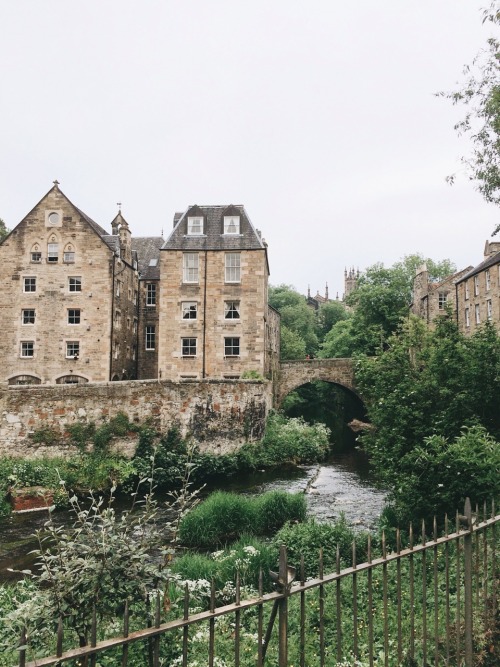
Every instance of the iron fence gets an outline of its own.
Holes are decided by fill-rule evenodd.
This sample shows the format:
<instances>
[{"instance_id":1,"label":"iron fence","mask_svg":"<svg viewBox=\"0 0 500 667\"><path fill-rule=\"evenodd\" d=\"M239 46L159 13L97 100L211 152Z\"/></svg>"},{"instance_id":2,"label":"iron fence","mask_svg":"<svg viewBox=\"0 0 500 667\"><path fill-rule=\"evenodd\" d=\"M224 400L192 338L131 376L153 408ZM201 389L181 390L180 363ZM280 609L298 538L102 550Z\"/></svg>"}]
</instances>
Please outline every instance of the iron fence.
<instances>
[{"instance_id":1,"label":"iron fence","mask_svg":"<svg viewBox=\"0 0 500 667\"><path fill-rule=\"evenodd\" d=\"M288 566L286 548L281 547L278 573L274 574L276 592L264 593L261 571L258 594L241 600L242 587L237 573L234 603L216 607L217 596L213 582L206 610L193 610L190 606L190 592L186 584L182 602L182 617L165 621L165 599L158 593L153 602L149 627L130 632L131 609L125 603L121 636L99 640L99 625L94 613L89 645L66 650L62 618L55 637L55 655L27 661L30 640L23 632L19 650L19 667L38 667L64 664L92 666L96 665L211 667L278 665L282 667L348 666L375 667L446 665L472 667L477 664L493 664L500 627L498 596L500 574L497 559L499 540L497 525L500 519L494 508L473 512L468 500L463 515L457 514L453 533L446 519L440 535L435 521L429 536L424 523L418 538L410 527L403 549L400 531L395 536L394 550L389 551L383 536L379 554L375 558L369 539L366 562L357 563L355 542L352 547L352 565L342 569L338 547L335 572L323 573L323 552L319 556L317 578L305 579L303 559L298 569Z\"/></svg>"}]
</instances>

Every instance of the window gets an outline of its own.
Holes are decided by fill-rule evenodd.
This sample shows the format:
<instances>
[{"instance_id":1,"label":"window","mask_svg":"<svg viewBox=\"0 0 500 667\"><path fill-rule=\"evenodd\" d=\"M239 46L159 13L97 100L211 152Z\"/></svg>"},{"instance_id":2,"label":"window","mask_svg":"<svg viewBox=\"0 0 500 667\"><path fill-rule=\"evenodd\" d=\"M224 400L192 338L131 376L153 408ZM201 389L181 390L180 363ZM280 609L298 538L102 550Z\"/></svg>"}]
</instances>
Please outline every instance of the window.
<instances>
[{"instance_id":1,"label":"window","mask_svg":"<svg viewBox=\"0 0 500 667\"><path fill-rule=\"evenodd\" d=\"M137 352L136 344L135 343L132 347L132 360L134 361L136 360L136 356Z\"/></svg>"},{"instance_id":2,"label":"window","mask_svg":"<svg viewBox=\"0 0 500 667\"><path fill-rule=\"evenodd\" d=\"M68 309L68 324L69 324L73 325L80 324L81 316L81 310L79 309Z\"/></svg>"},{"instance_id":3,"label":"window","mask_svg":"<svg viewBox=\"0 0 500 667\"><path fill-rule=\"evenodd\" d=\"M155 325L147 325L145 335L145 350L155 350L156 344L156 329Z\"/></svg>"},{"instance_id":4,"label":"window","mask_svg":"<svg viewBox=\"0 0 500 667\"><path fill-rule=\"evenodd\" d=\"M485 281L486 291L489 291L491 286L490 271L488 270L486 270L485 275Z\"/></svg>"},{"instance_id":5,"label":"window","mask_svg":"<svg viewBox=\"0 0 500 667\"><path fill-rule=\"evenodd\" d=\"M479 324L480 322L480 308L479 304L476 304L475 307L475 320L476 324Z\"/></svg>"},{"instance_id":6,"label":"window","mask_svg":"<svg viewBox=\"0 0 500 667\"><path fill-rule=\"evenodd\" d=\"M66 358L78 359L80 352L80 345L79 341L66 341Z\"/></svg>"},{"instance_id":7,"label":"window","mask_svg":"<svg viewBox=\"0 0 500 667\"><path fill-rule=\"evenodd\" d=\"M196 357L197 338L181 338L182 350L182 357Z\"/></svg>"},{"instance_id":8,"label":"window","mask_svg":"<svg viewBox=\"0 0 500 667\"><path fill-rule=\"evenodd\" d=\"M226 357L235 356L240 356L240 337L229 337L224 339L225 344L225 348L224 353Z\"/></svg>"},{"instance_id":9,"label":"window","mask_svg":"<svg viewBox=\"0 0 500 667\"><path fill-rule=\"evenodd\" d=\"M240 234L240 216L224 216L224 234Z\"/></svg>"},{"instance_id":10,"label":"window","mask_svg":"<svg viewBox=\"0 0 500 667\"><path fill-rule=\"evenodd\" d=\"M491 300L487 300L486 302L487 306L487 319L490 320L492 319L492 302Z\"/></svg>"},{"instance_id":11,"label":"window","mask_svg":"<svg viewBox=\"0 0 500 667\"><path fill-rule=\"evenodd\" d=\"M81 277L75 277L69 277L68 280L68 284L69 292L81 292L82 290L82 281Z\"/></svg>"},{"instance_id":12,"label":"window","mask_svg":"<svg viewBox=\"0 0 500 667\"><path fill-rule=\"evenodd\" d=\"M75 252L73 251L65 251L63 257L63 262L66 263L74 263L75 261Z\"/></svg>"},{"instance_id":13,"label":"window","mask_svg":"<svg viewBox=\"0 0 500 667\"><path fill-rule=\"evenodd\" d=\"M465 300L468 300L469 298L469 281L465 281Z\"/></svg>"},{"instance_id":14,"label":"window","mask_svg":"<svg viewBox=\"0 0 500 667\"><path fill-rule=\"evenodd\" d=\"M479 293L479 281L478 276L475 276L474 279L474 294L476 297Z\"/></svg>"},{"instance_id":15,"label":"window","mask_svg":"<svg viewBox=\"0 0 500 667\"><path fill-rule=\"evenodd\" d=\"M48 251L47 260L49 263L53 263L58 262L58 252L59 244L57 243L49 243L48 246Z\"/></svg>"},{"instance_id":16,"label":"window","mask_svg":"<svg viewBox=\"0 0 500 667\"><path fill-rule=\"evenodd\" d=\"M115 341L114 344L114 358L117 359L118 359L120 351L120 343L117 341Z\"/></svg>"},{"instance_id":17,"label":"window","mask_svg":"<svg viewBox=\"0 0 500 667\"><path fill-rule=\"evenodd\" d=\"M117 280L116 287L116 297L120 297L121 289L121 281Z\"/></svg>"},{"instance_id":18,"label":"window","mask_svg":"<svg viewBox=\"0 0 500 667\"><path fill-rule=\"evenodd\" d=\"M114 316L114 326L118 328L122 327L121 326L121 311L117 310L116 309Z\"/></svg>"},{"instance_id":19,"label":"window","mask_svg":"<svg viewBox=\"0 0 500 667\"><path fill-rule=\"evenodd\" d=\"M146 305L149 306L156 306L156 283L148 283L146 287L147 291L146 298Z\"/></svg>"},{"instance_id":20,"label":"window","mask_svg":"<svg viewBox=\"0 0 500 667\"><path fill-rule=\"evenodd\" d=\"M465 308L465 325L467 328L470 327L470 318L469 307Z\"/></svg>"},{"instance_id":21,"label":"window","mask_svg":"<svg viewBox=\"0 0 500 667\"><path fill-rule=\"evenodd\" d=\"M22 310L22 324L24 325L28 325L35 324L35 310L33 309L24 309L26 310Z\"/></svg>"},{"instance_id":22,"label":"window","mask_svg":"<svg viewBox=\"0 0 500 667\"><path fill-rule=\"evenodd\" d=\"M33 251L35 252L31 252L31 262L34 263L40 263L41 261L41 252L39 251Z\"/></svg>"},{"instance_id":23,"label":"window","mask_svg":"<svg viewBox=\"0 0 500 667\"><path fill-rule=\"evenodd\" d=\"M225 282L238 283L240 282L240 253L226 253L225 258Z\"/></svg>"},{"instance_id":24,"label":"window","mask_svg":"<svg viewBox=\"0 0 500 667\"><path fill-rule=\"evenodd\" d=\"M240 301L225 301L225 319L240 319Z\"/></svg>"},{"instance_id":25,"label":"window","mask_svg":"<svg viewBox=\"0 0 500 667\"><path fill-rule=\"evenodd\" d=\"M126 321L127 329L128 330L130 330L130 326L131 322L130 317L127 317Z\"/></svg>"},{"instance_id":26,"label":"window","mask_svg":"<svg viewBox=\"0 0 500 667\"><path fill-rule=\"evenodd\" d=\"M188 217L188 235L199 235L203 234L203 217Z\"/></svg>"},{"instance_id":27,"label":"window","mask_svg":"<svg viewBox=\"0 0 500 667\"><path fill-rule=\"evenodd\" d=\"M33 358L34 356L34 342L32 341L24 341L22 342L21 343L21 352L20 356L23 358Z\"/></svg>"},{"instance_id":28,"label":"window","mask_svg":"<svg viewBox=\"0 0 500 667\"><path fill-rule=\"evenodd\" d=\"M25 277L24 280L23 285L23 289L25 293L31 293L36 292L36 278L34 277Z\"/></svg>"},{"instance_id":29,"label":"window","mask_svg":"<svg viewBox=\"0 0 500 667\"><path fill-rule=\"evenodd\" d=\"M19 375L9 379L8 384L11 385L36 385L41 384L41 380L35 376L27 375Z\"/></svg>"},{"instance_id":30,"label":"window","mask_svg":"<svg viewBox=\"0 0 500 667\"><path fill-rule=\"evenodd\" d=\"M197 302L182 302L182 319L188 319L197 320Z\"/></svg>"},{"instance_id":31,"label":"window","mask_svg":"<svg viewBox=\"0 0 500 667\"><path fill-rule=\"evenodd\" d=\"M153 258L149 260L149 266L152 267L156 267L158 263L158 259L157 258Z\"/></svg>"},{"instance_id":32,"label":"window","mask_svg":"<svg viewBox=\"0 0 500 667\"><path fill-rule=\"evenodd\" d=\"M439 310L441 310L445 309L447 301L447 294L442 292L441 291L438 295L438 306Z\"/></svg>"},{"instance_id":33,"label":"window","mask_svg":"<svg viewBox=\"0 0 500 667\"><path fill-rule=\"evenodd\" d=\"M198 253L184 253L183 258L183 283L198 283L199 279L199 258Z\"/></svg>"},{"instance_id":34,"label":"window","mask_svg":"<svg viewBox=\"0 0 500 667\"><path fill-rule=\"evenodd\" d=\"M137 334L138 324L137 318L136 320L134 317L133 324L133 334Z\"/></svg>"},{"instance_id":35,"label":"window","mask_svg":"<svg viewBox=\"0 0 500 667\"><path fill-rule=\"evenodd\" d=\"M138 291L136 290L134 290L134 295L133 304L136 305L137 305L138 299Z\"/></svg>"},{"instance_id":36,"label":"window","mask_svg":"<svg viewBox=\"0 0 500 667\"><path fill-rule=\"evenodd\" d=\"M59 224L60 218L59 214L56 212L52 212L48 214L48 223L51 225L55 226Z\"/></svg>"}]
</instances>

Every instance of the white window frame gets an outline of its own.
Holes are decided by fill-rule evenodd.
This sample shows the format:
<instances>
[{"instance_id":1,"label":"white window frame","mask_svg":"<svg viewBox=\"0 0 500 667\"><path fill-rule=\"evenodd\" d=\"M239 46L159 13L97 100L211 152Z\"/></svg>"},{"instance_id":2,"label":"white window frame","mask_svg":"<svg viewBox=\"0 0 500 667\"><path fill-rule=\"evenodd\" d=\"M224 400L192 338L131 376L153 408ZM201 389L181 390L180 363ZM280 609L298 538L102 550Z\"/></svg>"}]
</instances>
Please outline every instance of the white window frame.
<instances>
[{"instance_id":1,"label":"white window frame","mask_svg":"<svg viewBox=\"0 0 500 667\"><path fill-rule=\"evenodd\" d=\"M199 253L185 252L187 253L183 253L183 283L189 283L194 284L199 283Z\"/></svg>"},{"instance_id":2,"label":"white window frame","mask_svg":"<svg viewBox=\"0 0 500 667\"><path fill-rule=\"evenodd\" d=\"M485 283L486 291L490 291L491 285L491 281L490 272L491 271L487 270L485 272Z\"/></svg>"},{"instance_id":3,"label":"white window frame","mask_svg":"<svg viewBox=\"0 0 500 667\"><path fill-rule=\"evenodd\" d=\"M469 300L470 297L469 292L469 282L467 279L465 282L465 300Z\"/></svg>"},{"instance_id":4,"label":"white window frame","mask_svg":"<svg viewBox=\"0 0 500 667\"><path fill-rule=\"evenodd\" d=\"M68 279L68 290L70 293L74 293L81 292L82 290L82 277L80 276L69 276ZM72 284L72 281L76 281L74 282Z\"/></svg>"},{"instance_id":5,"label":"white window frame","mask_svg":"<svg viewBox=\"0 0 500 667\"><path fill-rule=\"evenodd\" d=\"M146 325L145 332L145 350L152 351L156 349L156 325Z\"/></svg>"},{"instance_id":6,"label":"white window frame","mask_svg":"<svg viewBox=\"0 0 500 667\"><path fill-rule=\"evenodd\" d=\"M224 301L224 319L232 321L241 319L240 301L238 300ZM234 313L231 316L230 313Z\"/></svg>"},{"instance_id":7,"label":"white window frame","mask_svg":"<svg viewBox=\"0 0 500 667\"><path fill-rule=\"evenodd\" d=\"M475 322L476 324L480 324L481 321L480 316L480 306L479 304L475 304Z\"/></svg>"},{"instance_id":8,"label":"white window frame","mask_svg":"<svg viewBox=\"0 0 500 667\"><path fill-rule=\"evenodd\" d=\"M37 264L42 262L42 255L41 251L32 251L30 254L30 259L31 263L37 263Z\"/></svg>"},{"instance_id":9,"label":"white window frame","mask_svg":"<svg viewBox=\"0 0 500 667\"><path fill-rule=\"evenodd\" d=\"M48 243L47 248L47 262L50 263L57 263L59 260L59 243Z\"/></svg>"},{"instance_id":10,"label":"white window frame","mask_svg":"<svg viewBox=\"0 0 500 667\"><path fill-rule=\"evenodd\" d=\"M197 302L193 301L187 301L181 303L181 309L182 319L188 321L192 321L197 320L198 310L198 306Z\"/></svg>"},{"instance_id":11,"label":"white window frame","mask_svg":"<svg viewBox=\"0 0 500 667\"><path fill-rule=\"evenodd\" d=\"M21 321L23 326L32 326L35 324L36 320L36 310L34 309L22 309L21 316ZM26 321L26 319L31 319L34 321ZM32 313L32 317L26 314L31 313Z\"/></svg>"},{"instance_id":12,"label":"white window frame","mask_svg":"<svg viewBox=\"0 0 500 667\"><path fill-rule=\"evenodd\" d=\"M438 309L440 310L444 310L446 306L447 302L447 293L443 292L439 292L438 295Z\"/></svg>"},{"instance_id":13,"label":"white window frame","mask_svg":"<svg viewBox=\"0 0 500 667\"><path fill-rule=\"evenodd\" d=\"M203 235L204 231L203 230L203 216L189 216L187 223L187 234L190 236L198 236Z\"/></svg>"},{"instance_id":14,"label":"white window frame","mask_svg":"<svg viewBox=\"0 0 500 667\"><path fill-rule=\"evenodd\" d=\"M20 346L20 358L34 358L35 341L21 341ZM30 352L29 354L26 352Z\"/></svg>"},{"instance_id":15,"label":"white window frame","mask_svg":"<svg viewBox=\"0 0 500 667\"><path fill-rule=\"evenodd\" d=\"M181 340L181 356L185 358L193 358L197 356L197 337L182 337Z\"/></svg>"},{"instance_id":16,"label":"white window frame","mask_svg":"<svg viewBox=\"0 0 500 667\"><path fill-rule=\"evenodd\" d=\"M23 292L26 293L34 293L36 292L37 284L37 280L35 276L27 276L23 278Z\"/></svg>"},{"instance_id":17,"label":"white window frame","mask_svg":"<svg viewBox=\"0 0 500 667\"><path fill-rule=\"evenodd\" d=\"M224 235L240 235L240 216L224 216Z\"/></svg>"},{"instance_id":18,"label":"white window frame","mask_svg":"<svg viewBox=\"0 0 500 667\"><path fill-rule=\"evenodd\" d=\"M67 321L68 325L74 326L78 326L81 322L81 309L77 308L71 308L73 309L68 309L67 314ZM79 321L71 321L71 319L77 320L76 319Z\"/></svg>"},{"instance_id":19,"label":"white window frame","mask_svg":"<svg viewBox=\"0 0 500 667\"><path fill-rule=\"evenodd\" d=\"M70 263L75 263L75 259L76 255L74 251L65 251L63 254L63 263L69 264Z\"/></svg>"},{"instance_id":20,"label":"white window frame","mask_svg":"<svg viewBox=\"0 0 500 667\"><path fill-rule=\"evenodd\" d=\"M225 253L225 283L241 283L241 253Z\"/></svg>"},{"instance_id":21,"label":"white window frame","mask_svg":"<svg viewBox=\"0 0 500 667\"><path fill-rule=\"evenodd\" d=\"M488 321L491 321L492 319L493 310L492 305L492 301L493 300L489 299L486 301L487 309L487 317Z\"/></svg>"},{"instance_id":22,"label":"white window frame","mask_svg":"<svg viewBox=\"0 0 500 667\"><path fill-rule=\"evenodd\" d=\"M227 358L240 357L241 353L241 341L240 337L224 337L224 356ZM237 340L237 343L233 342ZM234 351L237 349L237 352Z\"/></svg>"},{"instance_id":23,"label":"white window frame","mask_svg":"<svg viewBox=\"0 0 500 667\"><path fill-rule=\"evenodd\" d=\"M65 345L66 347L65 355L67 359L79 358L80 354L80 341L70 340L72 341L66 341Z\"/></svg>"},{"instance_id":24,"label":"white window frame","mask_svg":"<svg viewBox=\"0 0 500 667\"><path fill-rule=\"evenodd\" d=\"M474 276L474 295L477 296L479 295L479 280L478 276Z\"/></svg>"},{"instance_id":25,"label":"white window frame","mask_svg":"<svg viewBox=\"0 0 500 667\"><path fill-rule=\"evenodd\" d=\"M156 307L157 303L157 283L151 282L146 284L146 307Z\"/></svg>"},{"instance_id":26,"label":"white window frame","mask_svg":"<svg viewBox=\"0 0 500 667\"><path fill-rule=\"evenodd\" d=\"M470 314L469 307L466 307L465 310L465 324L466 328L469 328L470 326Z\"/></svg>"}]
</instances>

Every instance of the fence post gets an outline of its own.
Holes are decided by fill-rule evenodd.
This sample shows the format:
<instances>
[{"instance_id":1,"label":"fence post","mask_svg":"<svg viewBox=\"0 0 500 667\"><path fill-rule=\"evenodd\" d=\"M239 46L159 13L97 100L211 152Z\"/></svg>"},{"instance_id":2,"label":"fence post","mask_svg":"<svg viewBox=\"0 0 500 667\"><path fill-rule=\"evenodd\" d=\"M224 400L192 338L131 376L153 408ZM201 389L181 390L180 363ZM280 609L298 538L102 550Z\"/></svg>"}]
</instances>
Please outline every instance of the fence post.
<instances>
[{"instance_id":1,"label":"fence post","mask_svg":"<svg viewBox=\"0 0 500 667\"><path fill-rule=\"evenodd\" d=\"M288 590L287 579L288 579L287 556L285 545L280 545L279 573L279 584L284 596L279 603L279 620L278 624L279 632L279 667L287 667L288 663L287 644L288 607L288 598L287 594Z\"/></svg>"},{"instance_id":2,"label":"fence post","mask_svg":"<svg viewBox=\"0 0 500 667\"><path fill-rule=\"evenodd\" d=\"M464 609L465 617L464 621L465 637L465 667L473 667L473 616L472 612L473 608L472 577L473 568L472 559L472 515L470 499L466 498L464 512L466 523L466 533L464 536Z\"/></svg>"}]
</instances>

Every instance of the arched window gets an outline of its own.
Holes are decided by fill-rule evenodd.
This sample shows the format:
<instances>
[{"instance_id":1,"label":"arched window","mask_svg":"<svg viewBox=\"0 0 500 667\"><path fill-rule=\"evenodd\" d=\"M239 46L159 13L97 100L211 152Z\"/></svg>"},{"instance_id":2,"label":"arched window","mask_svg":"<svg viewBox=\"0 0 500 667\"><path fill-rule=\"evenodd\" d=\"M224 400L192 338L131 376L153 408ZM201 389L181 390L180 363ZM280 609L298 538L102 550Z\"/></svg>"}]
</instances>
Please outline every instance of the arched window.
<instances>
[{"instance_id":1,"label":"arched window","mask_svg":"<svg viewBox=\"0 0 500 667\"><path fill-rule=\"evenodd\" d=\"M57 263L59 260L59 245L57 236L53 233L49 238L47 248L47 262L52 263Z\"/></svg>"},{"instance_id":2,"label":"arched window","mask_svg":"<svg viewBox=\"0 0 500 667\"><path fill-rule=\"evenodd\" d=\"M88 380L81 376L70 374L72 375L65 375L60 377L56 379L56 384L84 384L88 382Z\"/></svg>"},{"instance_id":3,"label":"arched window","mask_svg":"<svg viewBox=\"0 0 500 667\"><path fill-rule=\"evenodd\" d=\"M31 249L30 256L30 261L33 263L40 263L42 258L41 249L40 245L38 243L34 243Z\"/></svg>"},{"instance_id":4,"label":"arched window","mask_svg":"<svg viewBox=\"0 0 500 667\"><path fill-rule=\"evenodd\" d=\"M30 375L20 375L13 377L8 380L8 384L12 386L15 385L37 385L41 384L40 378Z\"/></svg>"},{"instance_id":5,"label":"arched window","mask_svg":"<svg viewBox=\"0 0 500 667\"><path fill-rule=\"evenodd\" d=\"M64 247L63 259L63 263L74 263L75 261L75 248L73 244L69 243Z\"/></svg>"}]
</instances>

